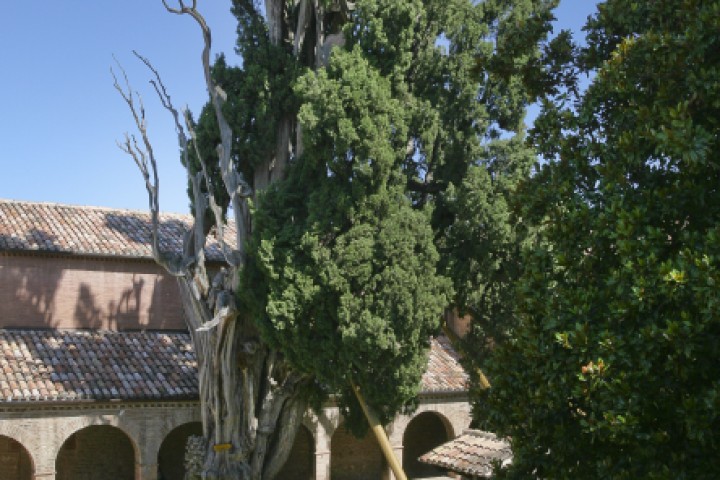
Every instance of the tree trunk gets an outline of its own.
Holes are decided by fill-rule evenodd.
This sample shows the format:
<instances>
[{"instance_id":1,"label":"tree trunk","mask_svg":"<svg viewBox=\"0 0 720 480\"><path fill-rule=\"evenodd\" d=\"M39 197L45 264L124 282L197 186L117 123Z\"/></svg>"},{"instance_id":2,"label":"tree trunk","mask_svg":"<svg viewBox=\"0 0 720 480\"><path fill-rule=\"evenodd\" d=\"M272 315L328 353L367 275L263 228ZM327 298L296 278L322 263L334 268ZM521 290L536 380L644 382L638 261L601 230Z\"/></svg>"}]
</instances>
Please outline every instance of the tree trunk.
<instances>
[{"instance_id":1,"label":"tree trunk","mask_svg":"<svg viewBox=\"0 0 720 480\"><path fill-rule=\"evenodd\" d=\"M287 458L307 404L299 393L306 379L287 368L280 356L260 342L252 322L239 316L234 307L234 292L225 286L235 284L231 271L220 271L214 280L216 287L203 295L198 281L185 276L178 279L182 300L198 361L200 401L205 442L205 459L201 471L189 472L189 478L208 479L271 479L282 467ZM207 305L215 306L212 317Z\"/></svg>"},{"instance_id":2,"label":"tree trunk","mask_svg":"<svg viewBox=\"0 0 720 480\"><path fill-rule=\"evenodd\" d=\"M141 145L128 135L120 147L133 158L145 181L152 217L152 251L156 262L177 278L187 325L191 334L198 364L200 404L204 436L199 456L203 459L187 473L186 479L243 480L273 479L287 459L307 405L302 393L310 378L292 371L279 353L263 344L252 319L237 310L235 303L239 272L245 262L245 247L251 227L247 200L274 181L282 178L293 151L298 155L301 149L297 121L293 114L287 114L280 120L276 134L276 150L264 166L257 167L251 187L232 158L233 132L222 111L226 96L212 78L210 61L211 35L206 22L197 9L197 0L177 2L178 7L171 7L166 0L161 1L170 13L191 16L202 30L204 44L202 64L210 100L215 112L221 138L217 149L222 180L229 197L236 228L235 246L224 244L222 210L211 193L208 169L193 142L192 122L186 117L184 128L180 113L174 108L159 75L147 59L136 54L154 74L153 85L164 107L172 113L194 198L195 223L185 238L182 257L161 250L159 199L159 184L156 161L147 133L142 99L135 97L125 75L126 89L120 86L117 77L114 85L129 107L142 140ZM293 43L293 54L298 55L305 41L313 40L315 53L308 66L320 67L324 65L320 50L324 43L323 27L325 11L318 0L295 0L292 5L284 0L265 0L268 33L272 44ZM205 267L204 253L208 232L203 223L207 208L211 211L226 264L211 280ZM188 153L194 147L201 165L201 172L190 172ZM351 9L348 2L338 1L333 8L338 11Z\"/></svg>"}]
</instances>

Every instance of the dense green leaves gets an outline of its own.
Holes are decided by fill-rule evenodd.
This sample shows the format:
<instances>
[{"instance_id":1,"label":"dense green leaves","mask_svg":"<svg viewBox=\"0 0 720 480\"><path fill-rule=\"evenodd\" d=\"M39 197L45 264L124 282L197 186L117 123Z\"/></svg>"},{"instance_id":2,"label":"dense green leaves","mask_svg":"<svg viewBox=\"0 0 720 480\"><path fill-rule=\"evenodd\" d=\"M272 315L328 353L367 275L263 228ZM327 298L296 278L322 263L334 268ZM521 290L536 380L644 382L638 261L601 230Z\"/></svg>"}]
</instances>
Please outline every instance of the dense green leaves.
<instances>
[{"instance_id":1,"label":"dense green leaves","mask_svg":"<svg viewBox=\"0 0 720 480\"><path fill-rule=\"evenodd\" d=\"M717 451L720 429L720 367L715 360L720 352L720 297L717 293L720 228L720 191L717 187L720 116L720 58L717 32L720 25L720 2L608 0L588 24L589 46L578 59L578 65L597 74L577 105L563 104L561 96L547 102L533 137L549 161L528 186L524 212L541 226L538 242L529 250L525 273L520 286L520 322L513 339L496 350L489 367L494 379L492 392L482 394L476 413L485 426L511 437L516 457L508 475L513 478L682 479L716 478L720 465Z\"/></svg>"},{"instance_id":2,"label":"dense green leaves","mask_svg":"<svg viewBox=\"0 0 720 480\"><path fill-rule=\"evenodd\" d=\"M355 381L385 423L415 398L426 363L426 351L431 334L437 330L440 316L449 299L449 282L436 272L438 258L427 213L413 209L403 190L405 183L400 167L405 155L406 136L405 113L391 94L389 82L373 70L356 50L336 53L327 70L306 75L296 86L303 102L299 117L305 134L305 151L301 160L292 166L285 181L273 185L260 199L260 207L255 217L256 239L255 262L248 269L257 268L261 281L248 286L248 290L258 289L255 298L259 299L258 321L265 339L301 371L314 374L321 384L341 393L341 406L355 406L350 386ZM345 409L352 426L361 427L356 408Z\"/></svg>"},{"instance_id":3,"label":"dense green leaves","mask_svg":"<svg viewBox=\"0 0 720 480\"><path fill-rule=\"evenodd\" d=\"M261 197L255 219L254 261L248 268L248 291L265 338L299 369L315 374L320 382L336 392L352 427L362 426L349 386L352 380L360 385L368 400L385 421L414 402L425 363L428 337L438 330L441 314L449 305L476 314L478 346L486 344L489 336L500 342L509 328L511 305L507 300L510 283L517 275L519 244L525 233L507 205L517 182L527 175L534 158L521 139L524 107L531 99L523 85L521 72L498 72L494 66L498 41L507 42L520 31L529 45L507 47L510 62L520 64L541 54L537 45L547 32L548 11L554 2L502 2L365 0L356 2L356 10L346 28L346 47L335 50L327 68L301 76L295 84L303 142L303 153L292 166L285 181L275 184ZM526 33L523 19L545 27ZM479 68L476 58L488 58L489 64Z\"/></svg>"},{"instance_id":4,"label":"dense green leaves","mask_svg":"<svg viewBox=\"0 0 720 480\"><path fill-rule=\"evenodd\" d=\"M325 67L310 60L316 46L308 39L296 57L290 41L272 47L263 21L250 0L236 0L234 11L239 21L238 51L243 57L243 67L228 67L220 60L213 73L228 94L227 113L235 132L234 156L247 178L276 152L275 132L283 119L292 118L290 164L284 178L257 195L247 262L242 275L241 304L255 320L264 341L280 352L293 368L314 376L325 391L336 393L352 428L362 425L349 385L355 381L384 422L415 402L431 335L438 332L443 311L450 306L476 316L473 342L481 355L489 344L504 341L513 324L512 284L518 273L520 246L528 230L510 206L518 182L527 177L535 156L524 142L524 109L557 72L541 72L542 59L550 45L541 46L549 30L550 12L558 0L423 0L358 0L348 18L329 8L322 27L326 34L344 33L345 45L334 49ZM210 115L202 115L198 125L200 147L211 159L214 127ZM286 8L289 25L298 19L298 8Z\"/></svg>"}]
</instances>

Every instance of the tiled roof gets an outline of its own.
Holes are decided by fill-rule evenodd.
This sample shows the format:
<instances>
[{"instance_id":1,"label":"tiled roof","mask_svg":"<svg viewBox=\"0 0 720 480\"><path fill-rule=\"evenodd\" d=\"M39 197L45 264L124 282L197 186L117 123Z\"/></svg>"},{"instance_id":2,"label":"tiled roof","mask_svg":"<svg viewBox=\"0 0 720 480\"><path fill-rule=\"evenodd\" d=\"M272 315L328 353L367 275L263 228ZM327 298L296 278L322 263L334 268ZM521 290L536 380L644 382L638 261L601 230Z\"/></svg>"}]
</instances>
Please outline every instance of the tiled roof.
<instances>
[{"instance_id":1,"label":"tiled roof","mask_svg":"<svg viewBox=\"0 0 720 480\"><path fill-rule=\"evenodd\" d=\"M178 332L124 332L69 330L0 329L0 402L104 400L116 399L132 401L198 399L197 364L189 334ZM466 379L459 364L453 360L454 353L448 343L441 340L432 340L428 371L423 378L423 390L429 392L464 391Z\"/></svg>"},{"instance_id":2,"label":"tiled roof","mask_svg":"<svg viewBox=\"0 0 720 480\"><path fill-rule=\"evenodd\" d=\"M36 251L88 255L151 258L151 215L147 212L91 207L17 201L0 199L0 251ZM181 254L184 232L189 229L192 219L190 215L170 214L161 214L160 236L162 249ZM213 260L223 260L217 242L209 241L206 252L207 258ZM226 238L232 239L235 231L231 228L226 229Z\"/></svg>"},{"instance_id":3,"label":"tiled roof","mask_svg":"<svg viewBox=\"0 0 720 480\"><path fill-rule=\"evenodd\" d=\"M423 392L459 392L467 390L469 379L459 362L459 356L446 336L440 336L431 340L431 349L428 362L428 367L422 378Z\"/></svg>"},{"instance_id":4,"label":"tiled roof","mask_svg":"<svg viewBox=\"0 0 720 480\"><path fill-rule=\"evenodd\" d=\"M494 434L477 430L466 430L459 437L436 448L420 457L420 461L429 464L438 466L458 473L475 477L490 477L492 473L492 462L496 461L506 465L512 458L512 453L508 443L497 438Z\"/></svg>"},{"instance_id":5,"label":"tiled roof","mask_svg":"<svg viewBox=\"0 0 720 480\"><path fill-rule=\"evenodd\" d=\"M169 400L194 399L198 398L197 367L189 335L185 333L163 332L120 332L69 330L0 330L0 402L107 400L113 399L132 400Z\"/></svg>"}]
</instances>

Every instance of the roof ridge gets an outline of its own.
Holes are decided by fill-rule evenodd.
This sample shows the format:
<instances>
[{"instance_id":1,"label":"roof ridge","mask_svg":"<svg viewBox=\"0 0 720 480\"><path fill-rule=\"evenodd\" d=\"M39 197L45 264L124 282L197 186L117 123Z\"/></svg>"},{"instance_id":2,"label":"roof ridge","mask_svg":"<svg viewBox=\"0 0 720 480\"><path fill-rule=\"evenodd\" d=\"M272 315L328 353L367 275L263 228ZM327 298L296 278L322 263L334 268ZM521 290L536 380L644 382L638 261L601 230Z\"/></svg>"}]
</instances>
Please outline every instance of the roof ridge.
<instances>
[{"instance_id":1,"label":"roof ridge","mask_svg":"<svg viewBox=\"0 0 720 480\"><path fill-rule=\"evenodd\" d=\"M107 256L121 258L152 258L152 216L149 211L145 211L92 206L84 206L45 202L23 201L0 199L0 252L59 252L95 256ZM194 221L192 215L169 212L160 212L159 225L162 249L175 254L182 254L186 232L192 228ZM224 261L222 246L214 235L209 235L205 246L207 258L212 261ZM234 248L234 223L229 221L225 230L225 243Z\"/></svg>"},{"instance_id":2,"label":"roof ridge","mask_svg":"<svg viewBox=\"0 0 720 480\"><path fill-rule=\"evenodd\" d=\"M57 202L26 200L21 200L4 198L0 197L0 203L7 204L14 204L33 205L55 207L61 207L86 210L91 210L111 212L122 212L126 213L150 215L152 213L148 210L135 209L90 205L76 204ZM183 213L167 211L160 211L161 216L168 215L172 215L190 218L193 216L189 213Z\"/></svg>"}]
</instances>

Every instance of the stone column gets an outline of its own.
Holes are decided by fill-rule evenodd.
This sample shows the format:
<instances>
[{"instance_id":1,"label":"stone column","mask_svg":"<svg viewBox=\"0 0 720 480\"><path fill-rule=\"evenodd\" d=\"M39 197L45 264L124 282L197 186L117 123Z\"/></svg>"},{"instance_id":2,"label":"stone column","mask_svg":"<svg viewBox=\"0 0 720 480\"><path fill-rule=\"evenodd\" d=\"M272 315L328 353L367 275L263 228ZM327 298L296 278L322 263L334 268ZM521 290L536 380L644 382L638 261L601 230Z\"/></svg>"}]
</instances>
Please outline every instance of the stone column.
<instances>
[{"instance_id":1,"label":"stone column","mask_svg":"<svg viewBox=\"0 0 720 480\"><path fill-rule=\"evenodd\" d=\"M394 444L396 445L392 445L394 455L396 456L400 465L403 465L403 450L404 448L402 444L398 445ZM389 478L392 480L396 480L396 478L394 474L390 470ZM407 476L407 472L405 472L406 474Z\"/></svg>"},{"instance_id":2,"label":"stone column","mask_svg":"<svg viewBox=\"0 0 720 480\"><path fill-rule=\"evenodd\" d=\"M136 480L157 480L157 464L136 464Z\"/></svg>"},{"instance_id":3,"label":"stone column","mask_svg":"<svg viewBox=\"0 0 720 480\"><path fill-rule=\"evenodd\" d=\"M54 469L51 471L44 471L35 473L33 477L34 480L55 480L56 477L56 473Z\"/></svg>"},{"instance_id":4,"label":"stone column","mask_svg":"<svg viewBox=\"0 0 720 480\"><path fill-rule=\"evenodd\" d=\"M330 480L330 451L320 451L315 453L315 480Z\"/></svg>"},{"instance_id":5,"label":"stone column","mask_svg":"<svg viewBox=\"0 0 720 480\"><path fill-rule=\"evenodd\" d=\"M57 474L55 460L57 456L59 448L51 448L47 446L42 447L34 459L35 463L35 474L31 477L35 480L55 480Z\"/></svg>"},{"instance_id":6,"label":"stone column","mask_svg":"<svg viewBox=\"0 0 720 480\"><path fill-rule=\"evenodd\" d=\"M315 438L315 480L331 480L331 441L334 431L337 427L339 422L336 409L332 409L324 408L319 417L315 417L313 421L314 427L312 430Z\"/></svg>"}]
</instances>

